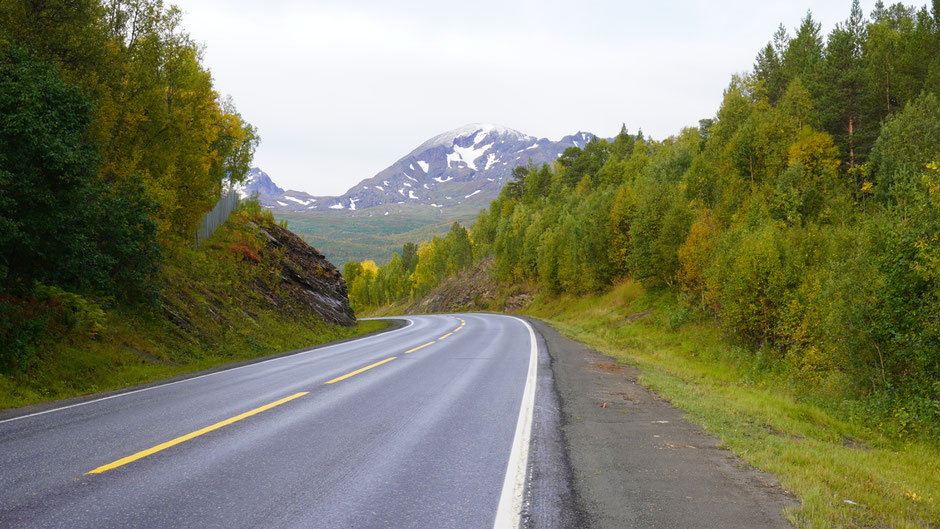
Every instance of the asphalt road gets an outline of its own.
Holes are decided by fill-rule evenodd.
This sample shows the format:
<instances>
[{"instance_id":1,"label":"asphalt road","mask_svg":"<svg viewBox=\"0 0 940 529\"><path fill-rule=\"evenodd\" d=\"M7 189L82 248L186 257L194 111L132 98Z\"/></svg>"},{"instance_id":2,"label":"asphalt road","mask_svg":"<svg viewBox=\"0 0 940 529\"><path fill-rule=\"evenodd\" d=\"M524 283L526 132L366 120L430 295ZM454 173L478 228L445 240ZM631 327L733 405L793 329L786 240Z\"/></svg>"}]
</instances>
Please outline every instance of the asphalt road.
<instances>
[{"instance_id":1,"label":"asphalt road","mask_svg":"<svg viewBox=\"0 0 940 529\"><path fill-rule=\"evenodd\" d=\"M559 460L556 427L544 425L553 413L549 390L536 397L535 387L552 381L539 379L548 359L526 322L506 315L409 316L409 325L397 330L189 379L0 421L0 527L201 527L386 527L473 528L514 526L521 516L545 519L545 513L532 513L533 505L560 508L561 503L534 497L523 485L537 462L529 459L533 430L549 432L539 446L546 460ZM548 466L535 474L563 479L565 472ZM564 483L554 486L562 496L569 487Z\"/></svg>"}]
</instances>

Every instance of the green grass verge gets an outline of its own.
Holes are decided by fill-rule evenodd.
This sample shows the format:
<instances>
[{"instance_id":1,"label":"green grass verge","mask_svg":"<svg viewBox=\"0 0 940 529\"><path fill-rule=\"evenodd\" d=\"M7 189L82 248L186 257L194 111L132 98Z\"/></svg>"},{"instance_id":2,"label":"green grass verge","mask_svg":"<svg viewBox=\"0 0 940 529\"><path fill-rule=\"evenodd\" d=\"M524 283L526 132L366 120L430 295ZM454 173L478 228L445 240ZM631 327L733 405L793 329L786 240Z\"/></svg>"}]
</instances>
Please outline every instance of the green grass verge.
<instances>
[{"instance_id":1,"label":"green grass verge","mask_svg":"<svg viewBox=\"0 0 940 529\"><path fill-rule=\"evenodd\" d=\"M777 475L785 488L798 496L802 506L788 509L785 516L796 526L812 528L855 527L940 528L940 453L937 442L893 439L860 421L848 419L838 411L837 396L808 392L791 378L779 362L771 362L760 355L728 344L711 321L694 321L670 292L646 291L635 282L625 282L598 296L538 298L522 312L553 324L561 333L623 362L642 368L641 383L662 395L749 464Z\"/></svg>"},{"instance_id":2,"label":"green grass verge","mask_svg":"<svg viewBox=\"0 0 940 529\"><path fill-rule=\"evenodd\" d=\"M250 337L231 334L217 342L217 349L194 349L191 344L167 334L162 322L129 322L120 314L113 314L108 319L108 336L102 339L69 339L46 350L28 372L0 378L0 409L114 390L227 364L357 336L384 329L389 323L382 321L361 321L355 327L323 326L307 328L268 317L262 318L267 329L263 335ZM138 345L135 349L148 352L160 360L177 363L174 358L184 361L179 365L162 364L133 353L129 344Z\"/></svg>"}]
</instances>

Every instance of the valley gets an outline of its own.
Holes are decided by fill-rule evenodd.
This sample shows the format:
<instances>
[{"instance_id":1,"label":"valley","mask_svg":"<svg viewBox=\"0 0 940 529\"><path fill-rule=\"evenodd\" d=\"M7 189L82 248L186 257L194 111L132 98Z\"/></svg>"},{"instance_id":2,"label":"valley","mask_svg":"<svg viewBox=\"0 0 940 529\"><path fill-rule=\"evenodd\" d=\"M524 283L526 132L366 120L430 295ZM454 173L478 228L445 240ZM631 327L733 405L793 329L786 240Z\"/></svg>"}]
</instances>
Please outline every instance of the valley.
<instances>
[{"instance_id":1,"label":"valley","mask_svg":"<svg viewBox=\"0 0 940 529\"><path fill-rule=\"evenodd\" d=\"M473 210L471 206L451 209L446 216L443 211L424 206L406 205L397 206L396 214L384 215L385 206L354 212L311 212L299 213L274 210L275 219L287 221L291 230L302 236L305 241L323 253L329 261L339 266L346 262L372 260L378 263L387 263L394 253L400 253L404 243L424 241L446 233L454 221L468 225L475 217L478 210Z\"/></svg>"}]
</instances>

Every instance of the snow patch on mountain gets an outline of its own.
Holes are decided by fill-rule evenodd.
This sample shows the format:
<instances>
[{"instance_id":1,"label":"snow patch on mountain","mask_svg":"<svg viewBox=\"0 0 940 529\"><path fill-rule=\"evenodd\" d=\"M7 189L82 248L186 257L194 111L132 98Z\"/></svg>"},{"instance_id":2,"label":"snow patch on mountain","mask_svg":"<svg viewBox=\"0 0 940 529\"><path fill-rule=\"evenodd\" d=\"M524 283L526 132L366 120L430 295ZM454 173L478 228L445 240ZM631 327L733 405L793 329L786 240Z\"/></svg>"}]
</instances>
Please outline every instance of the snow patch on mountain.
<instances>
[{"instance_id":1,"label":"snow patch on mountain","mask_svg":"<svg viewBox=\"0 0 940 529\"><path fill-rule=\"evenodd\" d=\"M305 206L310 205L311 202L315 202L316 200L315 199L303 200L296 198L296 197L284 195L283 198L286 200L292 201L294 202Z\"/></svg>"},{"instance_id":2,"label":"snow patch on mountain","mask_svg":"<svg viewBox=\"0 0 940 529\"><path fill-rule=\"evenodd\" d=\"M478 170L475 160L482 156L493 144L491 143L479 148L474 144L468 147L462 147L455 145L452 147L453 153L447 156L449 162L452 160L461 161L467 164L467 166L475 171Z\"/></svg>"},{"instance_id":3,"label":"snow patch on mountain","mask_svg":"<svg viewBox=\"0 0 940 529\"><path fill-rule=\"evenodd\" d=\"M252 169L245 185L237 188L243 197L256 190L263 206L286 211L315 211L344 210L349 214L362 214L363 210L392 204L446 208L462 204L484 206L498 195L503 185L511 179L513 169L520 165L554 163L567 147L584 147L595 136L580 131L556 141L530 136L515 130L491 124L470 124L432 137L373 177L360 182L338 197L316 197L301 191L285 191L277 186L258 168ZM365 215L380 215L387 211L394 214L402 208L383 209Z\"/></svg>"}]
</instances>

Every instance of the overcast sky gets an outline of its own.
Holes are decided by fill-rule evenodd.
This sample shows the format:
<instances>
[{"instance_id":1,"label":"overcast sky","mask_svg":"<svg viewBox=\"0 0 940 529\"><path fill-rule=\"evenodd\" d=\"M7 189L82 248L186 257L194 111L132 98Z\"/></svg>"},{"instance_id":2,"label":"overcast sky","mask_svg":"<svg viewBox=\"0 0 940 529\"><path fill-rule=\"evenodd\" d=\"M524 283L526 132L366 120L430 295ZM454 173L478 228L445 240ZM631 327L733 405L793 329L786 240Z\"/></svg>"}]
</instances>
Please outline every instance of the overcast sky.
<instances>
[{"instance_id":1,"label":"overcast sky","mask_svg":"<svg viewBox=\"0 0 940 529\"><path fill-rule=\"evenodd\" d=\"M580 130L606 137L617 134L622 123L659 140L714 114L732 74L749 70L759 49L768 42L780 22L793 32L809 8L826 33L848 16L851 1L756 2L752 0L635 2L610 0L575 1L489 0L463 2L411 0L386 1L168 0L184 10L184 28L205 47L205 61L221 94L230 94L242 115L259 129L262 141L254 160L278 185L319 195L339 195L362 179L373 176L431 136L473 122L497 123L537 137L556 139ZM869 14L875 0L865 0L861 7Z\"/></svg>"}]
</instances>

